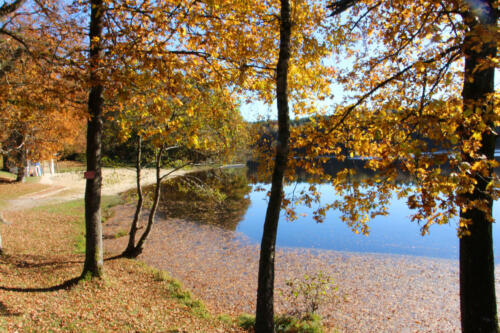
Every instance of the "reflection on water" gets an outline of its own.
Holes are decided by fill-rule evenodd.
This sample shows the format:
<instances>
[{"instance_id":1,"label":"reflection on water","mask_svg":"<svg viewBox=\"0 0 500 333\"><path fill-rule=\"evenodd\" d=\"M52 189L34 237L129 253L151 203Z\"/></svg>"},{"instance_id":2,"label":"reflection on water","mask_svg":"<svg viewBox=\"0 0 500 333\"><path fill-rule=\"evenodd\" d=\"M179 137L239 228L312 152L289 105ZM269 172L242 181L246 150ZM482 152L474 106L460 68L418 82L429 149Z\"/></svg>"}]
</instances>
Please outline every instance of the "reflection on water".
<instances>
[{"instance_id":1,"label":"reflection on water","mask_svg":"<svg viewBox=\"0 0 500 333\"><path fill-rule=\"evenodd\" d=\"M388 208L389 215L376 217L369 222L370 232L368 236L353 233L340 219L340 214L336 211L329 211L324 223L316 223L312 217L314 210L324 203L333 201L337 196L332 187L327 184L318 184L317 189L322 194L321 202L310 208L303 205L294 206L299 217L296 221L288 222L282 214L278 228L277 245L281 247L299 247L359 252L371 252L449 258L458 259L458 239L456 235L457 220L447 225L435 225L431 226L429 235L421 236L419 223L410 222L411 211L407 207L405 199L392 198ZM258 243L261 239L268 199L267 192L270 188L270 184L260 183L250 186L244 169L224 170L196 173L170 181L162 186L162 210L166 215L219 226L245 234L251 241ZM309 183L299 183L285 187L285 193L297 192L308 187ZM498 213L499 203L495 201L494 208L495 221L500 216ZM494 239L500 233L500 229L494 223L493 227ZM494 247L496 253L500 253L500 243L495 240ZM250 178L255 178L250 174Z\"/></svg>"},{"instance_id":2,"label":"reflection on water","mask_svg":"<svg viewBox=\"0 0 500 333\"><path fill-rule=\"evenodd\" d=\"M251 189L246 176L245 169L219 169L208 171L189 173L182 177L177 177L162 183L161 194L160 212L169 217L180 218L206 224L216 225L229 230L235 230L237 225L242 219L249 206L250 202L248 195Z\"/></svg>"}]
</instances>

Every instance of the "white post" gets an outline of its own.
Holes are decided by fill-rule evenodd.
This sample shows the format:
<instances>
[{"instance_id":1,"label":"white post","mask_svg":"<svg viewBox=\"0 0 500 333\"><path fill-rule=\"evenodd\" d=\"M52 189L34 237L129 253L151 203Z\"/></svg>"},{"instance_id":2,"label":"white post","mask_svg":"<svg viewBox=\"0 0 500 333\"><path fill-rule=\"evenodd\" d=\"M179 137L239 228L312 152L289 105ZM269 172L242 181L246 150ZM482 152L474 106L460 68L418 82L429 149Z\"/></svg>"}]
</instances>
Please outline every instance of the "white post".
<instances>
[{"instance_id":1,"label":"white post","mask_svg":"<svg viewBox=\"0 0 500 333\"><path fill-rule=\"evenodd\" d=\"M51 159L50 162L49 170L51 175L53 175L55 172L54 163L54 159Z\"/></svg>"}]
</instances>

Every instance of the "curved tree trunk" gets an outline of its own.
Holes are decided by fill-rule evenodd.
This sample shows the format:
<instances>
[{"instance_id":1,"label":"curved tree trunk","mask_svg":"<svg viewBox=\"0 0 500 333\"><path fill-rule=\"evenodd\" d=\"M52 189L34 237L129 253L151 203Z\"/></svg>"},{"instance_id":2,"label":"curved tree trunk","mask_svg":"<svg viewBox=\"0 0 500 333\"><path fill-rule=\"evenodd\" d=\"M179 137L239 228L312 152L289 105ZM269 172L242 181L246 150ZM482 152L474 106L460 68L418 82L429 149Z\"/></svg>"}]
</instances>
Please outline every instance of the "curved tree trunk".
<instances>
[{"instance_id":1,"label":"curved tree trunk","mask_svg":"<svg viewBox=\"0 0 500 333\"><path fill-rule=\"evenodd\" d=\"M142 253L144 244L148 237L151 231L152 227L154 223L156 211L159 203L161 192L161 182L162 178L160 177L162 156L163 155L164 147L161 147L156 156L156 182L153 203L150 213L149 212L148 222L145 230L138 242L133 251L133 257L136 257Z\"/></svg>"},{"instance_id":2,"label":"curved tree trunk","mask_svg":"<svg viewBox=\"0 0 500 333\"><path fill-rule=\"evenodd\" d=\"M460 291L462 332L469 333L498 332L497 306L495 288L493 246L492 235L492 205L493 201L486 188L492 177L492 169L490 168L487 175L475 175L476 184L473 192L464 196L466 203L475 200L484 200L488 210L486 212L476 207L460 214L460 218L469 220L471 224L469 228L470 235L460 237ZM469 29L464 43L465 63L463 93L462 91L464 118L468 115L479 115L488 126L482 133L481 146L479 154L486 156L488 160L493 160L496 138L492 116L495 111L489 95L494 93L494 66L478 70L478 66L497 55L496 41L482 43L482 37L492 33L497 26L498 15L492 0L480 2L484 7L477 17L474 13L464 19ZM472 164L476 161L465 151L463 155L465 160ZM463 129L462 137L467 140L472 134L468 129Z\"/></svg>"},{"instance_id":3,"label":"curved tree trunk","mask_svg":"<svg viewBox=\"0 0 500 333\"><path fill-rule=\"evenodd\" d=\"M103 26L103 19L104 9L103 0L90 0L91 8L90 31L89 35L90 45L89 62L90 60L90 76L91 88L88 101L89 117L87 132L87 148L86 152L87 160L87 176L85 192L85 213L86 235L86 251L85 260L82 277L90 276L100 278L103 274L103 259L102 236L101 213L100 209L101 199L101 186L102 182L101 167L101 151L103 120L102 114L103 96L102 98L103 87L99 72L100 63L102 58L102 51L101 42Z\"/></svg>"},{"instance_id":4,"label":"curved tree trunk","mask_svg":"<svg viewBox=\"0 0 500 333\"><path fill-rule=\"evenodd\" d=\"M286 168L289 148L289 113L287 89L287 83L288 65L290 57L290 44L291 30L290 9L289 0L281 0L280 39L280 46L279 57L277 66L276 89L278 113L278 124L279 128L278 139L275 162L272 179L272 183L270 197L267 209L261 246L259 266L257 299L255 333L270 333L274 332L274 310L273 306L274 298L274 266L276 238L279 218L283 194L283 180Z\"/></svg>"},{"instance_id":5,"label":"curved tree trunk","mask_svg":"<svg viewBox=\"0 0 500 333\"><path fill-rule=\"evenodd\" d=\"M143 196L141 182L141 166L142 144L142 140L140 135L138 135L137 142L137 151L136 169L137 191L138 199L134 216L129 234L129 239L128 244L126 249L122 255L130 258L137 257L138 254L135 254L135 238L137 231L137 226L140 216L143 204Z\"/></svg>"}]
</instances>

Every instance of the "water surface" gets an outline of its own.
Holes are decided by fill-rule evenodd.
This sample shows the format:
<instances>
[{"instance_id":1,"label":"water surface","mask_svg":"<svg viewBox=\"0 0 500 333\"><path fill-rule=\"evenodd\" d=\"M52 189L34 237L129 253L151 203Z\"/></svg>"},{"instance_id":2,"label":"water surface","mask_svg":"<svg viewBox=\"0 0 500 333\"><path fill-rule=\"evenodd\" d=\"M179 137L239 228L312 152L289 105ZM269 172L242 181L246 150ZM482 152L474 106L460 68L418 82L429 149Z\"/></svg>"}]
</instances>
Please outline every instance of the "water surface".
<instances>
[{"instance_id":1,"label":"water surface","mask_svg":"<svg viewBox=\"0 0 500 333\"><path fill-rule=\"evenodd\" d=\"M378 216L369 222L370 231L368 236L354 233L341 219L339 211L328 211L324 223L317 223L313 218L313 211L323 203L332 201L338 196L329 184L318 184L317 187L322 196L321 202L309 208L304 205L294 205L299 219L289 222L282 213L279 224L277 239L277 247L298 247L314 249L327 249L340 251L397 254L457 259L458 255L457 219L446 225L431 225L429 234L421 237L420 224L410 221L411 210L407 207L405 199L391 198L387 216ZM162 204L164 213L171 216L214 225L243 234L250 241L257 244L261 241L264 220L268 201L267 192L270 188L270 184L260 183L251 185L242 170L190 175L191 179L179 185L167 185L164 190L166 200ZM205 182L220 193L214 196L211 191L201 190L197 187L187 190L194 179L200 184ZM309 187L309 183L299 183L285 187L285 192L289 194L293 191L298 194L301 189ZM494 245L495 253L500 253L500 243L497 239L500 234L500 230L495 222L493 226ZM496 221L500 216L498 212L499 202L495 202L493 213ZM184 188L179 193L176 188Z\"/></svg>"},{"instance_id":2,"label":"water surface","mask_svg":"<svg viewBox=\"0 0 500 333\"><path fill-rule=\"evenodd\" d=\"M293 222L287 221L282 213L278 229L277 245L284 247L300 247L358 252L367 252L424 256L446 258L458 258L458 240L456 231L457 225L456 220L446 225L432 225L428 235L421 236L419 223L411 222L409 217L411 212L407 207L404 199L393 198L390 203L387 216L378 216L369 222L370 230L369 235L355 234L340 218L339 211L331 211L327 213L325 222L317 223L312 217L314 208L308 208L303 205L296 206L298 215L305 214ZM245 215L238 225L236 230L246 235L254 242L260 242L267 204L267 191L255 191L256 185L249 194L251 203ZM332 187L325 184L321 184L316 186L322 194L322 198L331 200L336 194ZM500 233L498 226L494 223L494 241ZM496 220L498 217L498 201L494 206L494 213ZM499 242L495 241L495 253L500 250ZM293 190L295 186L289 186L285 188L285 193ZM270 185L258 185L267 189Z\"/></svg>"}]
</instances>

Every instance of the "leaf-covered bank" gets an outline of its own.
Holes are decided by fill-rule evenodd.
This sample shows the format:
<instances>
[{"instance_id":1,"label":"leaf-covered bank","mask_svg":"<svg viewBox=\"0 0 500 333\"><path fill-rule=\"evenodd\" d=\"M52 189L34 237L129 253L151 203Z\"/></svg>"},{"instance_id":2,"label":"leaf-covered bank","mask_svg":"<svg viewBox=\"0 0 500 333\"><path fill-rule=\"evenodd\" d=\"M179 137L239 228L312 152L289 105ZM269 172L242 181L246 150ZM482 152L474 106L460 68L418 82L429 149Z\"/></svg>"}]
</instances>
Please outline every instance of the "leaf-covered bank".
<instances>
[{"instance_id":1,"label":"leaf-covered bank","mask_svg":"<svg viewBox=\"0 0 500 333\"><path fill-rule=\"evenodd\" d=\"M86 330L100 332L118 331L123 332L137 331L146 332L230 332L239 329L213 319L200 302L195 300L166 274L150 268L140 262L126 259L105 260L106 275L103 281L81 281L77 283L73 280L82 272L83 255L75 253L75 245L83 213L83 200L71 202L19 211L3 211L3 216L12 224L0 226L4 244L5 255L0 256L0 332L47 332L81 332ZM5 199L40 190L39 184L0 184L0 200L6 208Z\"/></svg>"}]
</instances>

